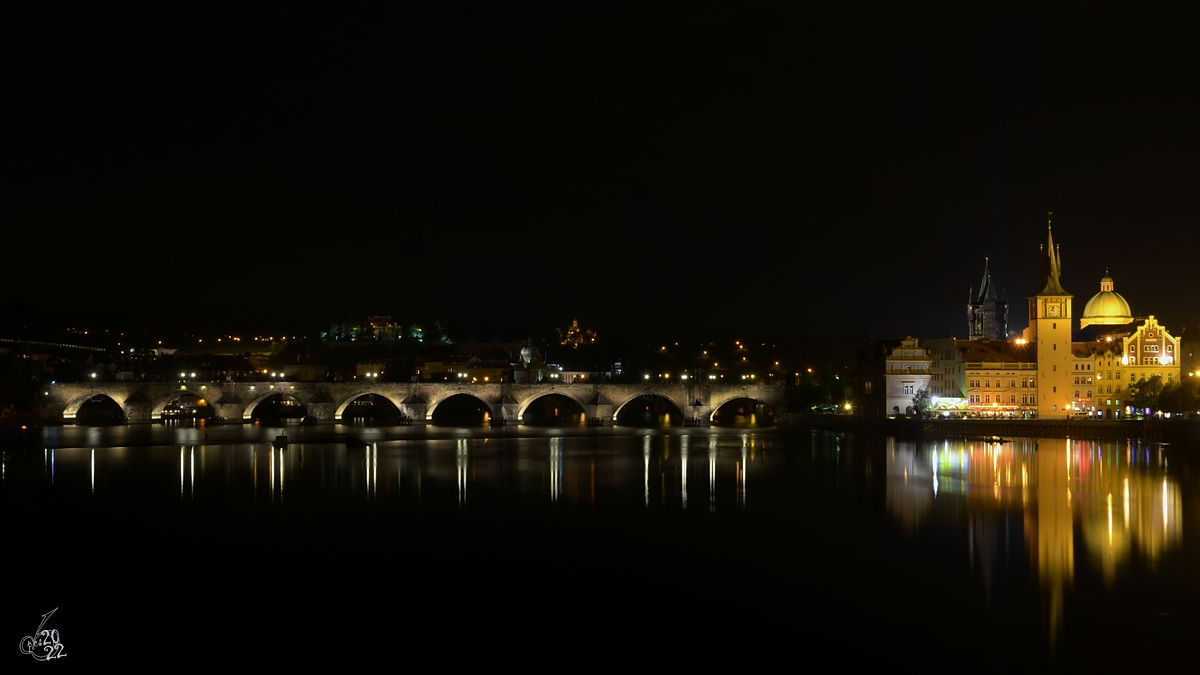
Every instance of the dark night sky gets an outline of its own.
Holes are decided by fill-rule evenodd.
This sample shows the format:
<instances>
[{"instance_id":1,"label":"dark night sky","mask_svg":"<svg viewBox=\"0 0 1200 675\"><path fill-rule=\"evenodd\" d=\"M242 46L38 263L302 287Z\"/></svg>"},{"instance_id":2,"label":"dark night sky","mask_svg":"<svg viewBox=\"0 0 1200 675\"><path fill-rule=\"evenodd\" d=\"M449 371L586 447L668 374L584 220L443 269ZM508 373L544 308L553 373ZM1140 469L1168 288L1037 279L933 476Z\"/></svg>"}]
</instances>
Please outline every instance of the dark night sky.
<instances>
[{"instance_id":1,"label":"dark night sky","mask_svg":"<svg viewBox=\"0 0 1200 675\"><path fill-rule=\"evenodd\" d=\"M631 325L772 328L784 334L962 336L968 287L979 284L984 255L990 255L995 283L1009 290L1014 328L1022 328L1050 209L1078 314L1108 267L1137 314L1155 313L1169 328L1200 330L1197 215L1200 97L1195 36L1183 17L1129 15L1124 5L1080 2L1063 11L983 9L952 15L825 10L794 2L727 8L564 3L548 11L474 1L374 14L347 9L222 14L198 4L127 11L58 4L3 21L8 196L5 234L10 295L42 303L54 312L103 311L126 317L171 296L170 313L218 319L243 315L316 324L357 313L435 316L486 337L580 320L601 329Z\"/></svg>"}]
</instances>

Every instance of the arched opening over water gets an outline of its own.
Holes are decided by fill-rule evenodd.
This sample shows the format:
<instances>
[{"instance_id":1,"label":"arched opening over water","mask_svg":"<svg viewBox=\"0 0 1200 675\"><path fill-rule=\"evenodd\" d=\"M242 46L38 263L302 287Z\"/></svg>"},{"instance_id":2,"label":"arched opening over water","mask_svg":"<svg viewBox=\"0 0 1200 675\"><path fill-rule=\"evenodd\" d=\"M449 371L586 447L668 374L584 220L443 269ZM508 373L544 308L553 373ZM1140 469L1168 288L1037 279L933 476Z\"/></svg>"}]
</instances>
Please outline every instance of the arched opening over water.
<instances>
[{"instance_id":1,"label":"arched opening over water","mask_svg":"<svg viewBox=\"0 0 1200 675\"><path fill-rule=\"evenodd\" d=\"M124 410L116 401L106 395L96 393L81 404L74 418L76 424L91 425L115 424L124 423L126 416Z\"/></svg>"},{"instance_id":2,"label":"arched opening over water","mask_svg":"<svg viewBox=\"0 0 1200 675\"><path fill-rule=\"evenodd\" d=\"M203 419L209 419L215 416L214 408L206 398L189 392L182 392L167 401L162 408L159 419L165 422L172 420L184 420L189 421Z\"/></svg>"},{"instance_id":3,"label":"arched opening over water","mask_svg":"<svg viewBox=\"0 0 1200 675\"><path fill-rule=\"evenodd\" d=\"M258 403L254 408L251 414L251 419L277 422L297 421L303 419L307 414L307 408L303 402L288 394L281 393L269 396Z\"/></svg>"},{"instance_id":4,"label":"arched opening over water","mask_svg":"<svg viewBox=\"0 0 1200 675\"><path fill-rule=\"evenodd\" d=\"M561 394L549 394L537 398L529 403L521 417L521 424L533 426L582 426L586 424L586 414L584 409L576 400Z\"/></svg>"},{"instance_id":5,"label":"arched opening over water","mask_svg":"<svg viewBox=\"0 0 1200 675\"><path fill-rule=\"evenodd\" d=\"M684 415L677 405L665 397L656 394L646 393L634 398L621 407L617 413L615 420L616 424L621 426L652 427L679 425L683 423Z\"/></svg>"},{"instance_id":6,"label":"arched opening over water","mask_svg":"<svg viewBox=\"0 0 1200 675\"><path fill-rule=\"evenodd\" d=\"M385 396L373 393L366 393L349 402L341 413L341 418L343 422L355 424L374 424L387 425L397 423L402 417L402 413L395 403Z\"/></svg>"},{"instance_id":7,"label":"arched opening over water","mask_svg":"<svg viewBox=\"0 0 1200 675\"><path fill-rule=\"evenodd\" d=\"M432 412L431 424L441 426L481 426L488 425L491 421L491 411L487 403L475 396L468 394L454 394L439 402Z\"/></svg>"},{"instance_id":8,"label":"arched opening over water","mask_svg":"<svg viewBox=\"0 0 1200 675\"><path fill-rule=\"evenodd\" d=\"M773 408L761 401L749 398L736 398L724 403L715 410L712 416L713 425L739 427L752 427L773 426L776 422L776 415Z\"/></svg>"}]
</instances>

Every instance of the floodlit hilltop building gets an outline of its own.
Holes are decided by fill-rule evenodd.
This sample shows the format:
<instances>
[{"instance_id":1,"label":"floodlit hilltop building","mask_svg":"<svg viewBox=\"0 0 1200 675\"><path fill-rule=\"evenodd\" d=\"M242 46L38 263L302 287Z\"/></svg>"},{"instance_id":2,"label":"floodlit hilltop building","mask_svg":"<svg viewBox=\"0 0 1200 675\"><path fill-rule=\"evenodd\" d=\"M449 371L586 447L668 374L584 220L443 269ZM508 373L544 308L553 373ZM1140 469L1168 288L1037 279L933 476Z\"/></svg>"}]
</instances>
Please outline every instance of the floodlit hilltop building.
<instances>
[{"instance_id":1,"label":"floodlit hilltop building","mask_svg":"<svg viewBox=\"0 0 1200 675\"><path fill-rule=\"evenodd\" d=\"M1048 229L1048 240L1041 252L1041 274L1037 292L1028 297L1029 325L1019 337L1010 339L1002 332L1007 331L1007 305L995 294L986 262L981 292L968 303L968 339L945 338L926 341L923 349L915 339L906 340L887 357L888 415L912 414L912 396L902 400L911 382L918 393L918 379L905 370L917 350L928 352L929 366L927 384L937 415L1036 418L1080 416L1115 420L1140 411L1131 410L1127 397L1130 385L1158 376L1164 386L1180 378L1181 342L1151 315L1143 319L1134 318L1128 302L1114 290L1114 281L1107 273L1100 281L1100 291L1085 304L1078 331L1074 329L1073 296L1061 284L1061 255Z\"/></svg>"}]
</instances>

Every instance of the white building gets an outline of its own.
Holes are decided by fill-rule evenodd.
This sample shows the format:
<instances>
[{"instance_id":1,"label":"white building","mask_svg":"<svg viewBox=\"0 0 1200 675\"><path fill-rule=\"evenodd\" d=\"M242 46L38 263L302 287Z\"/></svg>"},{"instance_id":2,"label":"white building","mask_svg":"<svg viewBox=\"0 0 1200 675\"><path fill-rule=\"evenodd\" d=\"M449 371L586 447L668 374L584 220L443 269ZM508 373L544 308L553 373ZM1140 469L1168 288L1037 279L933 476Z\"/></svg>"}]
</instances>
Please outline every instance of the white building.
<instances>
[{"instance_id":1,"label":"white building","mask_svg":"<svg viewBox=\"0 0 1200 675\"><path fill-rule=\"evenodd\" d=\"M929 388L931 377L933 360L928 350L919 346L917 338L907 337L886 358L885 374L886 378L886 394L885 411L889 416L914 414L913 398L916 393Z\"/></svg>"}]
</instances>

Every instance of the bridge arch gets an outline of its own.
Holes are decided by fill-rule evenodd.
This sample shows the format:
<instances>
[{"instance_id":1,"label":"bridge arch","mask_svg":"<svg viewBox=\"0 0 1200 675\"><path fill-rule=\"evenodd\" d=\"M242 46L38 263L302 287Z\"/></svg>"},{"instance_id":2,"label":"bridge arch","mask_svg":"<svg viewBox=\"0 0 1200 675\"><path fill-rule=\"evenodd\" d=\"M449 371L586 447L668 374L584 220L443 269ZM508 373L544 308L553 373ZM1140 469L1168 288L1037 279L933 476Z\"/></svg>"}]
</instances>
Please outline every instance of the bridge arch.
<instances>
[{"instance_id":1,"label":"bridge arch","mask_svg":"<svg viewBox=\"0 0 1200 675\"><path fill-rule=\"evenodd\" d=\"M528 398L522 401L517 411L517 418L521 419L532 404L542 398L555 395L562 396L569 399L577 404L581 410L587 411L587 404L578 396L571 392L560 389L556 389L534 394Z\"/></svg>"},{"instance_id":2,"label":"bridge arch","mask_svg":"<svg viewBox=\"0 0 1200 675\"><path fill-rule=\"evenodd\" d=\"M681 402L672 397L665 394L654 391L644 391L627 397L614 407L613 415L612 419L615 423L619 417L629 404L639 400L644 400L648 397L666 402L676 409L674 413L667 412L669 422L674 423L682 423L685 416L684 411L686 406Z\"/></svg>"},{"instance_id":3,"label":"bridge arch","mask_svg":"<svg viewBox=\"0 0 1200 675\"><path fill-rule=\"evenodd\" d=\"M175 391L165 396L160 396L155 399L150 412L150 420L162 420L164 410L171 401L181 396L193 396L199 399L205 400L215 413L216 408L215 401L209 399L207 388L202 389L198 386L190 386ZM220 390L217 388L216 393L220 396Z\"/></svg>"},{"instance_id":4,"label":"bridge arch","mask_svg":"<svg viewBox=\"0 0 1200 675\"><path fill-rule=\"evenodd\" d=\"M295 395L294 391L287 391L280 389L267 389L258 393L246 404L242 414L243 421L249 421L253 420L255 412L259 405L265 401L273 397L278 396L295 399L308 408L308 402L301 398Z\"/></svg>"},{"instance_id":5,"label":"bridge arch","mask_svg":"<svg viewBox=\"0 0 1200 675\"><path fill-rule=\"evenodd\" d=\"M85 404L97 398L103 398L113 402L119 407L123 416L128 416L128 410L125 404L125 396L119 396L114 397L111 392L105 392L98 390L90 390L85 393L77 395L69 400L63 410L62 417L65 420L74 420L78 418L80 410Z\"/></svg>"},{"instance_id":6,"label":"bridge arch","mask_svg":"<svg viewBox=\"0 0 1200 675\"><path fill-rule=\"evenodd\" d=\"M708 422L714 422L722 407L739 400L745 400L752 401L765 407L769 413L769 417L773 421L778 419L778 412L773 404L762 397L748 394L744 392L739 392L725 397L715 402L708 417Z\"/></svg>"},{"instance_id":7,"label":"bridge arch","mask_svg":"<svg viewBox=\"0 0 1200 675\"><path fill-rule=\"evenodd\" d=\"M334 421L343 421L343 415L346 410L355 400L371 394L384 398L393 404L403 414L405 414L404 398L400 398L377 389L365 389L344 398L334 411Z\"/></svg>"},{"instance_id":8,"label":"bridge arch","mask_svg":"<svg viewBox=\"0 0 1200 675\"><path fill-rule=\"evenodd\" d=\"M434 416L438 409L450 399L460 396L464 396L472 398L479 402L490 420L496 419L496 407L484 397L473 391L467 388L457 389L451 390L447 390L441 395L434 397L428 404L426 411L426 420L431 424L434 420Z\"/></svg>"},{"instance_id":9,"label":"bridge arch","mask_svg":"<svg viewBox=\"0 0 1200 675\"><path fill-rule=\"evenodd\" d=\"M584 400L572 392L556 389L535 394L521 402L516 413L516 419L525 424L526 412L538 413L535 404L544 399L555 396L560 397L576 405L583 416L578 423L582 424L587 415L588 407ZM539 424L545 424L544 421Z\"/></svg>"}]
</instances>

